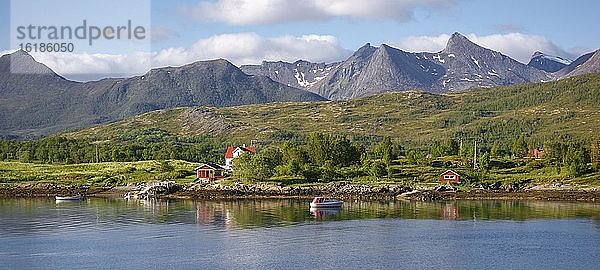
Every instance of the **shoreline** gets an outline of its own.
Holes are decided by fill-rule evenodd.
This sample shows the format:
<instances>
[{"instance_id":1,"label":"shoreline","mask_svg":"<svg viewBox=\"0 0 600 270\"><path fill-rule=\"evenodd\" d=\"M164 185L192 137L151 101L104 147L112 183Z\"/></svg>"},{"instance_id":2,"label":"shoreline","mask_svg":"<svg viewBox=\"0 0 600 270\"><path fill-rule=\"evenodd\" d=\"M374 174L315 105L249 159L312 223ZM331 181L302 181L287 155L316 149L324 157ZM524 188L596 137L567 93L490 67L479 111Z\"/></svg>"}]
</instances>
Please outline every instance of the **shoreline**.
<instances>
[{"instance_id":1,"label":"shoreline","mask_svg":"<svg viewBox=\"0 0 600 270\"><path fill-rule=\"evenodd\" d=\"M264 199L287 198L311 198L315 196L327 196L342 199L383 200L428 201L461 200L527 200L600 202L600 188L558 188L546 187L542 188L538 186L516 190L490 189L475 189L463 190L445 186L426 189L413 189L409 187L394 185L384 185L376 186L330 183L325 185L304 186L300 187L259 184L252 185L236 184L231 186L209 185L194 185L186 187L181 186L174 192L158 196L155 198L200 200L213 199ZM52 184L18 184L20 185L0 186L0 198L28 198L83 194L89 197L123 198L126 193L139 190L139 186L121 186L109 188L91 188L87 186L64 186Z\"/></svg>"}]
</instances>

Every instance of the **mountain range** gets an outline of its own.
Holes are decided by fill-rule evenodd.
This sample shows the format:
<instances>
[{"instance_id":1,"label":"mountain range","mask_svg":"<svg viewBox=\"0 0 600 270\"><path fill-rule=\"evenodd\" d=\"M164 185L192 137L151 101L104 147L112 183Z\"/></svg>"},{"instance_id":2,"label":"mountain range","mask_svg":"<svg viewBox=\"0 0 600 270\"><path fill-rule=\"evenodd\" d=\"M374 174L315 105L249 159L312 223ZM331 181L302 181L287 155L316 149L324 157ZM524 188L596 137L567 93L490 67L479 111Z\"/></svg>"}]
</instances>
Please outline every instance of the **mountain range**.
<instances>
[{"instance_id":1,"label":"mountain range","mask_svg":"<svg viewBox=\"0 0 600 270\"><path fill-rule=\"evenodd\" d=\"M153 69L144 75L127 78L110 78L84 83L67 80L23 51L0 57L0 138L26 139L115 121L147 112L178 107L204 106L223 107L262 103L296 101L345 100L354 98L390 92L399 92L418 89L433 93L454 92L476 87L484 88L533 82L546 82L583 74L600 72L600 51L591 52L572 61L536 52L527 66L499 52L478 46L459 33L454 33L443 50L437 53L423 52L418 53L402 51L384 44L378 47L366 44L344 61L336 63L316 63L300 60L293 63L279 62L264 62L260 65L249 65L238 67L223 59L197 62L179 67L168 67ZM14 73L16 69L25 73Z\"/></svg>"},{"instance_id":2,"label":"mountain range","mask_svg":"<svg viewBox=\"0 0 600 270\"><path fill-rule=\"evenodd\" d=\"M83 83L70 81L58 75L22 50L9 55L5 55L0 58L0 138L32 138L62 131L115 121L138 114L167 108L197 106L214 106L219 107L285 101L319 101L325 99L315 94L278 83L264 76L251 76L244 73L237 67L225 60L202 61L179 67L169 67L154 69L144 75L128 78L112 78ZM29 71L29 73L19 73L11 72L11 62L13 70Z\"/></svg>"},{"instance_id":3,"label":"mountain range","mask_svg":"<svg viewBox=\"0 0 600 270\"><path fill-rule=\"evenodd\" d=\"M534 82L545 82L582 74L600 72L596 59L600 58L600 53L596 51L585 55L573 61L537 52L533 55L531 61L526 65L498 52L477 45L459 33L454 33L443 50L436 53L421 52L417 53L403 51L384 44L378 47L373 47L368 43L359 49L345 61L328 65L319 64L330 68L320 72L319 76L307 77L303 74L316 72L316 69L300 70L294 64L281 62L264 62L260 65L241 66L243 71L249 74L265 75L281 83L316 93L331 100L345 100L353 98L389 92L396 92L417 89L435 93L440 92L458 91L476 87L492 87ZM274 76L279 74L292 74L288 76ZM318 64L302 63L307 66ZM597 57L592 59L593 54Z\"/></svg>"}]
</instances>

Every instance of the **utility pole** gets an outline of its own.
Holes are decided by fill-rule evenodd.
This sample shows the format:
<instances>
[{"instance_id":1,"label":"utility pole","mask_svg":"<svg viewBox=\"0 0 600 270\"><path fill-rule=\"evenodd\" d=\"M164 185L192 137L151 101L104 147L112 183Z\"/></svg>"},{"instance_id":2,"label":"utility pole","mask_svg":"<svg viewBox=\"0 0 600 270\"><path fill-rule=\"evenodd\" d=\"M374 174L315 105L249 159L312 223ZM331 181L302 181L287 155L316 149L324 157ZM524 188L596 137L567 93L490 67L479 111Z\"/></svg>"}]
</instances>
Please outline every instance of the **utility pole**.
<instances>
[{"instance_id":1,"label":"utility pole","mask_svg":"<svg viewBox=\"0 0 600 270\"><path fill-rule=\"evenodd\" d=\"M474 154L473 165L473 169L476 170L477 168L477 140L475 140L474 147Z\"/></svg>"}]
</instances>

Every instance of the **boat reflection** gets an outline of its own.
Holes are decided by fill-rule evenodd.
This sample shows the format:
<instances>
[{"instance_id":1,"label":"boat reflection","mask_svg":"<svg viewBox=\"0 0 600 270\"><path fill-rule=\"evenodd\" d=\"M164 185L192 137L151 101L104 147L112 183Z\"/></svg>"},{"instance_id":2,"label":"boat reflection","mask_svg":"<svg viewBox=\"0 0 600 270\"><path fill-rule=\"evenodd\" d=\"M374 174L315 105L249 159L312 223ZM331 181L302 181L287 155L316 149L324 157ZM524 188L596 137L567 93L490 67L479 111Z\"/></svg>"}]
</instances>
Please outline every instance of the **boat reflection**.
<instances>
[{"instance_id":1,"label":"boat reflection","mask_svg":"<svg viewBox=\"0 0 600 270\"><path fill-rule=\"evenodd\" d=\"M332 217L337 215L341 212L341 208L316 208L310 207L309 211L311 215L318 219L322 219L328 217Z\"/></svg>"},{"instance_id":2,"label":"boat reflection","mask_svg":"<svg viewBox=\"0 0 600 270\"><path fill-rule=\"evenodd\" d=\"M447 204L441 209L440 214L440 218L444 220L460 220L460 211L458 207L454 204L452 203L448 203L450 204Z\"/></svg>"}]
</instances>

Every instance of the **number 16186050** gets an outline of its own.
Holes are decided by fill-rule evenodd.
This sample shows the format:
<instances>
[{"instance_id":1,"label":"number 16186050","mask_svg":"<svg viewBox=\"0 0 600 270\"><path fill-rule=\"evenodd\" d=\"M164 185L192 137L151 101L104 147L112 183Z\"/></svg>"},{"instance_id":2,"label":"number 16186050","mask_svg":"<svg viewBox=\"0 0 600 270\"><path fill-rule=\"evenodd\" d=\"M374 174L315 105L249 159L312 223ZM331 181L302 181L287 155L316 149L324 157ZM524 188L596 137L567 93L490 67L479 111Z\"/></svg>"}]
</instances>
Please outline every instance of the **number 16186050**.
<instances>
[{"instance_id":1,"label":"number 16186050","mask_svg":"<svg viewBox=\"0 0 600 270\"><path fill-rule=\"evenodd\" d=\"M20 49L27 52L73 52L74 50L74 44L72 43L22 43L18 45L20 45Z\"/></svg>"}]
</instances>

